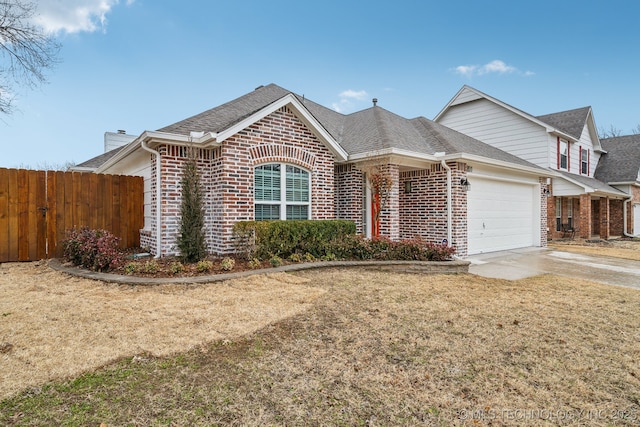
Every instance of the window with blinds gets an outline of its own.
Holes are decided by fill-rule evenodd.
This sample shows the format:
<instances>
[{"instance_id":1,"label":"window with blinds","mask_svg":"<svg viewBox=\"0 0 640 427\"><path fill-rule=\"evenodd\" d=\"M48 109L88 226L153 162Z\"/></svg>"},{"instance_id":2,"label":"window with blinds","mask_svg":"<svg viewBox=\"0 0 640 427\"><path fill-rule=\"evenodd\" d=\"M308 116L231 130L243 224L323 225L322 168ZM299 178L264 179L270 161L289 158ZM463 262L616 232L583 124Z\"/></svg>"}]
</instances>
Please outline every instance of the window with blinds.
<instances>
[{"instance_id":1,"label":"window with blinds","mask_svg":"<svg viewBox=\"0 0 640 427\"><path fill-rule=\"evenodd\" d=\"M255 220L281 220L309 219L310 201L310 175L308 171L292 165L282 164L267 164L255 167Z\"/></svg>"}]
</instances>

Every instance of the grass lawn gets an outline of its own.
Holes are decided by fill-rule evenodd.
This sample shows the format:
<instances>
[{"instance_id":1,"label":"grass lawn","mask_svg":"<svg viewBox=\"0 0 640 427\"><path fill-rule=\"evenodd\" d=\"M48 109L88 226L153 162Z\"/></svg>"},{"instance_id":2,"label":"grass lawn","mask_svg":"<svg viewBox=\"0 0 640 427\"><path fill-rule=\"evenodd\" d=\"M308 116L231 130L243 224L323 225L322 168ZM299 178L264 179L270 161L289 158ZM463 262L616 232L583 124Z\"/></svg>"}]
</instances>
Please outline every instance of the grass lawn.
<instances>
[{"instance_id":1,"label":"grass lawn","mask_svg":"<svg viewBox=\"0 0 640 427\"><path fill-rule=\"evenodd\" d=\"M145 354L124 358L70 380L53 382L13 395L0 403L0 425L190 426L195 425L543 425L639 425L640 414L640 291L545 275L517 281L489 279L471 275L415 275L334 269L297 273L295 285L307 288L314 301L289 317L275 321L240 338L212 341L169 356Z\"/></svg>"}]
</instances>

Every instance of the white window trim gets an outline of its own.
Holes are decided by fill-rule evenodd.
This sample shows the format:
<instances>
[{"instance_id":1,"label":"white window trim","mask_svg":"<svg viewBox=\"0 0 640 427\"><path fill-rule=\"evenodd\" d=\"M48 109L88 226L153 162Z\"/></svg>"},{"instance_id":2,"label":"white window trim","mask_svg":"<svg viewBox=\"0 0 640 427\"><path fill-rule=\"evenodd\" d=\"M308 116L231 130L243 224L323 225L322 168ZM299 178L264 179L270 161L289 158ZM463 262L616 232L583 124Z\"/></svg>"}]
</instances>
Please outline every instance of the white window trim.
<instances>
[{"instance_id":1,"label":"white window trim","mask_svg":"<svg viewBox=\"0 0 640 427\"><path fill-rule=\"evenodd\" d=\"M589 173L589 150L583 147L581 151L580 168L580 173L583 175L588 175ZM583 171L583 164L585 167L586 171Z\"/></svg>"},{"instance_id":2,"label":"white window trim","mask_svg":"<svg viewBox=\"0 0 640 427\"><path fill-rule=\"evenodd\" d=\"M569 169L569 159L570 151L569 142L561 139L560 141L559 148L559 169L562 170L568 171ZM565 167L562 166L562 161L564 155L565 159ZM566 148L566 154L567 155L563 154L565 150L562 148Z\"/></svg>"},{"instance_id":3,"label":"white window trim","mask_svg":"<svg viewBox=\"0 0 640 427\"><path fill-rule=\"evenodd\" d=\"M302 206L308 206L308 219L312 219L312 201L313 195L311 191L312 187L312 173L307 169L295 164L283 162L271 162L260 164L255 166L254 170L260 167L270 165L280 165L280 201L259 200L255 200L255 194L254 197L254 216L255 214L255 205L280 205L280 220L286 220L286 207L295 205ZM309 201L305 202L286 202L286 166L292 166L304 171L309 175L308 187ZM255 177L254 179L254 187L255 185Z\"/></svg>"}]
</instances>

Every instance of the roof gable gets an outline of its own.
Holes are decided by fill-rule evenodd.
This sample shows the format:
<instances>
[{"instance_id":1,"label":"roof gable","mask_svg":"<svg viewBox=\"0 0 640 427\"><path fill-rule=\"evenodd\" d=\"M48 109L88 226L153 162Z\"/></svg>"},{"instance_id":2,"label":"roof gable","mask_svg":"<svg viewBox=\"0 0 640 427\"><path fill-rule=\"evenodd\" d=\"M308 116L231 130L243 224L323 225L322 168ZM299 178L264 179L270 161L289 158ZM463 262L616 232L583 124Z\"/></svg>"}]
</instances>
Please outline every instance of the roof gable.
<instances>
[{"instance_id":1,"label":"roof gable","mask_svg":"<svg viewBox=\"0 0 640 427\"><path fill-rule=\"evenodd\" d=\"M346 160L348 155L344 149L338 144L336 139L316 118L306 106L299 97L274 84L266 86L261 86L254 91L222 105L162 128L158 132L181 135L188 135L192 132L201 132L214 135L217 143L221 143L226 139L284 106L290 107L294 114L310 128L327 146L339 160Z\"/></svg>"},{"instance_id":2,"label":"roof gable","mask_svg":"<svg viewBox=\"0 0 640 427\"><path fill-rule=\"evenodd\" d=\"M466 85L464 85L439 113L434 119L436 122L453 106L480 99L484 99L493 103L535 124L544 128L548 133L554 133L569 139L573 140L577 139L575 137L534 116L482 92L476 89Z\"/></svg>"}]
</instances>

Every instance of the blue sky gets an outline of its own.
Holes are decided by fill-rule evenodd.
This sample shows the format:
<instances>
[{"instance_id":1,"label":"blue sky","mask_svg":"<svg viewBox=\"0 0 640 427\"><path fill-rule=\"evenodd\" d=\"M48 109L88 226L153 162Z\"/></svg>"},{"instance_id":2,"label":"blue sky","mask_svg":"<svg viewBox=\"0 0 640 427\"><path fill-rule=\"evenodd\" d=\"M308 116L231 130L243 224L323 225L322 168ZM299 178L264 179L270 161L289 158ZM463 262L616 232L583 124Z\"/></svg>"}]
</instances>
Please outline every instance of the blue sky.
<instances>
[{"instance_id":1,"label":"blue sky","mask_svg":"<svg viewBox=\"0 0 640 427\"><path fill-rule=\"evenodd\" d=\"M591 105L599 128L615 127L627 135L640 124L640 30L637 24L640 3L625 0L539 1L372 1L326 0L319 2L280 0L264 1L40 0L38 22L61 42L60 62L48 75L49 83L33 90L17 86L14 114L0 117L0 167L59 165L69 162L79 163L103 152L103 132L123 129L132 135L160 128L240 96L260 85L274 83L344 114L370 107L374 96L382 108L409 118L422 116L432 119L465 83L536 116Z\"/></svg>"}]
</instances>

